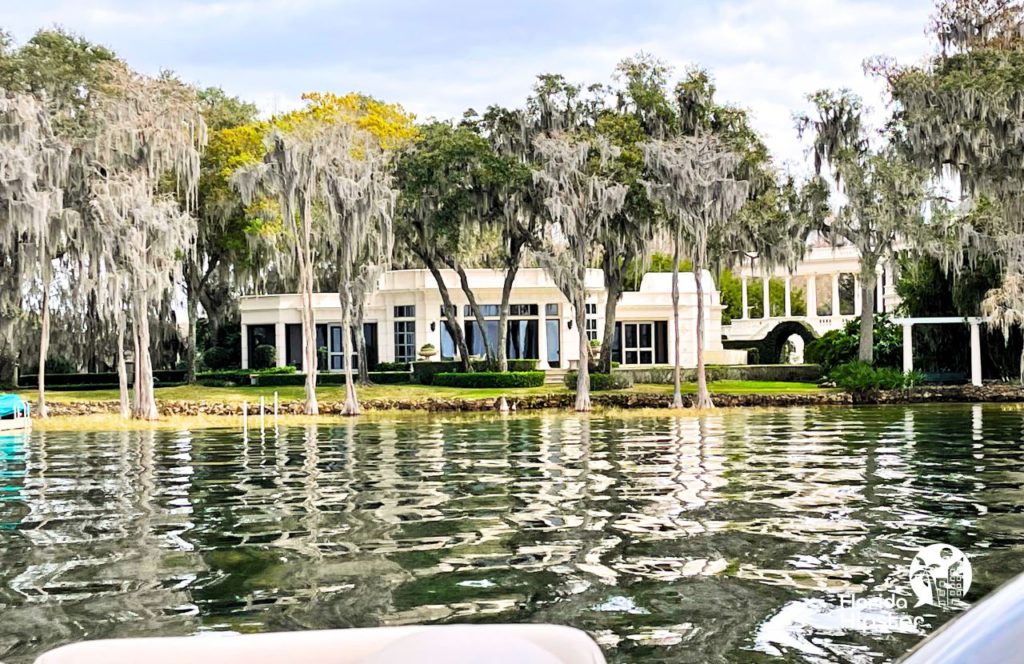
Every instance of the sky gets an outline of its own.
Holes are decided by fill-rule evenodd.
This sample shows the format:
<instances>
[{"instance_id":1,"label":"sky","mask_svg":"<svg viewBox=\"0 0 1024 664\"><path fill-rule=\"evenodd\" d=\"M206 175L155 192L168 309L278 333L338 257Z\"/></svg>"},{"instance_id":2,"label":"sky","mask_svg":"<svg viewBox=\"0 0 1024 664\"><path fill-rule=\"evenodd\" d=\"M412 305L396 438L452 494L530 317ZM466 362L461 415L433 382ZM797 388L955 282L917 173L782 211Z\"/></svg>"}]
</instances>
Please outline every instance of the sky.
<instances>
[{"instance_id":1,"label":"sky","mask_svg":"<svg viewBox=\"0 0 1024 664\"><path fill-rule=\"evenodd\" d=\"M546 0L431 0L0 0L0 25L22 43L39 28L59 26L112 48L135 68L149 74L168 68L194 84L217 86L255 103L267 114L301 106L300 94L307 91L361 92L401 105L421 118L459 118L467 108L482 110L491 104L514 106L523 103L538 73L560 73L576 83L609 82L617 61L643 51L669 63L678 77L695 64L711 71L721 99L746 108L781 166L795 172L807 170L806 145L795 136L793 113L807 110L806 94L821 88L849 88L862 95L878 119L886 111L882 84L863 73L862 61L876 55L889 55L906 64L922 61L933 48L924 30L933 6L932 0Z\"/></svg>"}]
</instances>

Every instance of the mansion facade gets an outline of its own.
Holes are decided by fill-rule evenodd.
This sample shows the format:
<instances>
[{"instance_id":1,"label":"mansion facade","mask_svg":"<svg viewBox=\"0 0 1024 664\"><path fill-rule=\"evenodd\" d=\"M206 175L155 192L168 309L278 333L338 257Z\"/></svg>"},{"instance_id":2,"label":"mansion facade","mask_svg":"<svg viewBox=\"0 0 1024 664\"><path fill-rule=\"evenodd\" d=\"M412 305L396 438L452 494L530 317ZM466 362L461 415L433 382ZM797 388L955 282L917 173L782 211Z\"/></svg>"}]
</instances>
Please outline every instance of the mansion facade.
<instances>
[{"instance_id":1,"label":"mansion facade","mask_svg":"<svg viewBox=\"0 0 1024 664\"><path fill-rule=\"evenodd\" d=\"M438 352L431 359L455 359L458 351L443 321L444 309L436 281L428 270L395 270L382 274L377 291L368 297L362 331L370 371L383 362L409 362L419 359L422 347L430 343ZM695 367L697 299L695 275L680 272L680 320L678 330L673 324L670 273L648 273L643 277L638 291L624 292L617 306L613 359L623 366L671 365L676 335L680 340L681 365ZM537 359L538 369L570 369L578 366L580 351L572 306L542 268L523 268L518 271L512 290L506 349L509 359ZM294 366L302 372L301 297L297 294L246 296L240 300L243 370L256 367L257 346L274 346L277 366ZM340 310L337 293L317 293L313 297L320 371L343 371L345 363ZM746 351L723 350L720 297L710 273L705 272L702 279L705 311L704 345L708 364L741 364L746 362ZM499 270L468 269L469 286L484 315L488 342L496 343L503 275ZM454 271L441 271L472 356L484 356L483 338ZM589 339L602 339L607 294L601 270L593 269L587 271L586 331Z\"/></svg>"}]
</instances>

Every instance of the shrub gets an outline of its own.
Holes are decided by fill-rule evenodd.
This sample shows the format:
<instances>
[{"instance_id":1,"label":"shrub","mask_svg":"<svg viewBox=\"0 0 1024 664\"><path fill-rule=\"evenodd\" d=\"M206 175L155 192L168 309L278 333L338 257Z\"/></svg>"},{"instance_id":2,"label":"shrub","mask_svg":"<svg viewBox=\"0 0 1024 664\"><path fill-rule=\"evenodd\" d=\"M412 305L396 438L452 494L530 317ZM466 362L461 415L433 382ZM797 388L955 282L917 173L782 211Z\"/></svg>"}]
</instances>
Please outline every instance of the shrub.
<instances>
[{"instance_id":1,"label":"shrub","mask_svg":"<svg viewBox=\"0 0 1024 664\"><path fill-rule=\"evenodd\" d=\"M75 374L55 374L46 376L46 383L47 389L55 388L59 386L72 386L76 389L103 389L116 388L118 384L118 376L116 372L107 372L105 373ZM185 379L185 372L180 370L154 370L154 383L158 386L167 386L183 383ZM38 374L24 374L19 377L19 387L24 388L34 388L38 386ZM133 380L130 373L129 381Z\"/></svg>"},{"instance_id":2,"label":"shrub","mask_svg":"<svg viewBox=\"0 0 1024 664\"><path fill-rule=\"evenodd\" d=\"M268 344L260 344L254 350L253 359L254 369L267 369L276 366L276 348Z\"/></svg>"},{"instance_id":3,"label":"shrub","mask_svg":"<svg viewBox=\"0 0 1024 664\"><path fill-rule=\"evenodd\" d=\"M538 387L544 384L544 371L522 371L494 372L478 371L470 373L459 373L451 372L434 374L432 384L442 386L465 388L501 388Z\"/></svg>"},{"instance_id":4,"label":"shrub","mask_svg":"<svg viewBox=\"0 0 1024 664\"><path fill-rule=\"evenodd\" d=\"M294 366L289 365L282 367L275 366L258 370L259 371L253 372L260 375L295 374L297 369Z\"/></svg>"},{"instance_id":5,"label":"shrub","mask_svg":"<svg viewBox=\"0 0 1024 664\"><path fill-rule=\"evenodd\" d=\"M410 372L410 363L406 362L379 362L376 370L383 372Z\"/></svg>"},{"instance_id":6,"label":"shrub","mask_svg":"<svg viewBox=\"0 0 1024 664\"><path fill-rule=\"evenodd\" d=\"M76 374L77 368L72 362L61 356L51 356L46 361L46 371L47 375L62 374Z\"/></svg>"},{"instance_id":7,"label":"shrub","mask_svg":"<svg viewBox=\"0 0 1024 664\"><path fill-rule=\"evenodd\" d=\"M842 329L829 331L821 337L807 344L805 351L805 362L821 365L823 372L828 373L840 365L854 362L858 359L860 336L860 319L856 318L848 321ZM874 366L879 367L900 367L902 355L902 331L899 326L893 323L887 314L877 314L874 320Z\"/></svg>"},{"instance_id":8,"label":"shrub","mask_svg":"<svg viewBox=\"0 0 1024 664\"><path fill-rule=\"evenodd\" d=\"M610 374L594 372L589 373L591 391L602 391L624 389L632 387L633 383L632 375L626 372L614 372ZM567 388L575 391L578 378L578 371L568 371L564 378L564 382Z\"/></svg>"},{"instance_id":9,"label":"shrub","mask_svg":"<svg viewBox=\"0 0 1024 664\"><path fill-rule=\"evenodd\" d=\"M204 351L202 355L202 364L207 368L214 371L232 368L237 368L235 353L225 347L210 347Z\"/></svg>"},{"instance_id":10,"label":"shrub","mask_svg":"<svg viewBox=\"0 0 1024 664\"><path fill-rule=\"evenodd\" d=\"M207 372L201 373L197 375L197 384L210 387L229 387L241 385L247 386L251 384L250 376L252 372L246 371L239 371L225 370L227 371Z\"/></svg>"},{"instance_id":11,"label":"shrub","mask_svg":"<svg viewBox=\"0 0 1024 664\"><path fill-rule=\"evenodd\" d=\"M259 373L254 376L255 384L259 386L300 386L305 384L306 373ZM371 382L379 384L391 384L408 383L410 378L408 372L369 372L368 377ZM344 385L347 381L344 373L320 373L317 377L317 385Z\"/></svg>"},{"instance_id":12,"label":"shrub","mask_svg":"<svg viewBox=\"0 0 1024 664\"><path fill-rule=\"evenodd\" d=\"M442 361L417 361L412 363L413 382L423 384L433 384L433 377L439 373L455 373L460 372L461 365L458 361L446 360ZM528 372L536 370L537 359L509 359L508 364L508 372ZM490 368L485 360L474 360L470 363L476 373L489 370Z\"/></svg>"},{"instance_id":13,"label":"shrub","mask_svg":"<svg viewBox=\"0 0 1024 664\"><path fill-rule=\"evenodd\" d=\"M908 390L921 382L922 375L917 372L904 373L898 369L890 367L878 367L862 362L857 361L844 364L837 367L831 372L830 377L839 388L852 394L855 401L868 401L877 399L878 393L882 390Z\"/></svg>"}]
</instances>

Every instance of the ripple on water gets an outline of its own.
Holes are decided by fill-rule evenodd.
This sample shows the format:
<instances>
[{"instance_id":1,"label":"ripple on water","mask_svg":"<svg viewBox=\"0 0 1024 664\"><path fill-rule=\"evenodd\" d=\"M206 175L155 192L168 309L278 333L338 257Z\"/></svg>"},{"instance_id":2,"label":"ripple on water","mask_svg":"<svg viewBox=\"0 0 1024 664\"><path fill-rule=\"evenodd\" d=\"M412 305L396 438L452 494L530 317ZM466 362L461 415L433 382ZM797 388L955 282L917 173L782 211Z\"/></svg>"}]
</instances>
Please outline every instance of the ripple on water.
<instances>
[{"instance_id":1,"label":"ripple on water","mask_svg":"<svg viewBox=\"0 0 1024 664\"><path fill-rule=\"evenodd\" d=\"M1013 574L1012 561L1024 547L1022 412L995 407L931 406L731 411L684 417L582 418L568 415L359 421L337 426L291 428L246 440L236 431L34 434L0 437L0 661L26 662L48 647L83 638L224 631L254 631L460 621L546 621L576 625L592 633L612 661L731 661L780 657L798 661L886 662L953 615L926 607L904 611L842 604L847 593L907 598L906 568L917 547L937 540L965 549L975 564L974 600ZM922 619L908 628L904 614Z\"/></svg>"}]
</instances>

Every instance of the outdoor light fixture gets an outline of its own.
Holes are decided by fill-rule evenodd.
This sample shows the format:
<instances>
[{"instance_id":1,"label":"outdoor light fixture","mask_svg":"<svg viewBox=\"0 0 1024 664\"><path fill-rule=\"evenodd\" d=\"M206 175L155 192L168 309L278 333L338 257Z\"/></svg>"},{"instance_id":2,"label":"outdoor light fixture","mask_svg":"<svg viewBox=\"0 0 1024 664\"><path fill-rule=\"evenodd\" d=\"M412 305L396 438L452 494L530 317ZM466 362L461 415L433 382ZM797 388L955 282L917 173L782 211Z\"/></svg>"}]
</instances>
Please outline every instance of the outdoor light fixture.
<instances>
[{"instance_id":1,"label":"outdoor light fixture","mask_svg":"<svg viewBox=\"0 0 1024 664\"><path fill-rule=\"evenodd\" d=\"M435 331L436 327L436 322L431 320L430 327L431 332Z\"/></svg>"},{"instance_id":2,"label":"outdoor light fixture","mask_svg":"<svg viewBox=\"0 0 1024 664\"><path fill-rule=\"evenodd\" d=\"M570 330L572 329L573 323L572 319L569 319L567 325Z\"/></svg>"}]
</instances>

